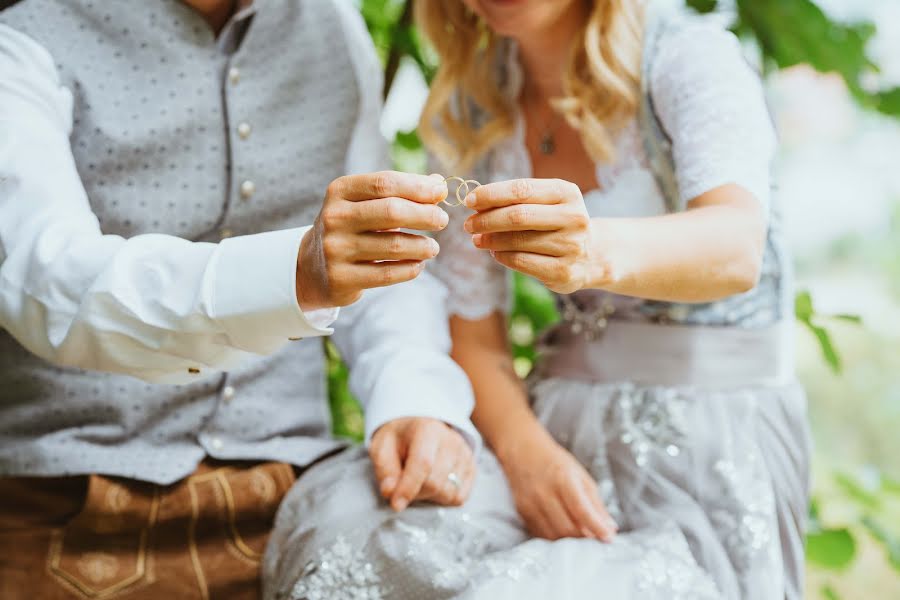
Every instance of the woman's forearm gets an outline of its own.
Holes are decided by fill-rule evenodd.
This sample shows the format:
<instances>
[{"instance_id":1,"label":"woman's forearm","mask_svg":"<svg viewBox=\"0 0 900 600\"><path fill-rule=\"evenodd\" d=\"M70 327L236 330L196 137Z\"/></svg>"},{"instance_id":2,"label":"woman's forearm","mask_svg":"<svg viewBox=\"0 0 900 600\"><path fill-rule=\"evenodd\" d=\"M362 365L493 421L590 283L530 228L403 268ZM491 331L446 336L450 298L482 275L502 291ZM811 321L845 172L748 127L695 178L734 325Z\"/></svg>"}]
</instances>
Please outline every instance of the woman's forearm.
<instances>
[{"instance_id":1,"label":"woman's forearm","mask_svg":"<svg viewBox=\"0 0 900 600\"><path fill-rule=\"evenodd\" d=\"M592 220L591 276L586 287L655 300L681 302L709 302L751 289L757 282L761 266L765 227L762 210L755 198L738 186L730 185L716 189L693 201L689 211L656 217L615 219L596 219Z\"/></svg>"},{"instance_id":2,"label":"woman's forearm","mask_svg":"<svg viewBox=\"0 0 900 600\"><path fill-rule=\"evenodd\" d=\"M533 443L549 437L531 411L523 383L514 371L506 335L505 320L502 314L496 313L486 319L471 321L455 317L451 319L451 332L453 339L453 357L468 375L472 383L476 400L472 420L501 461L518 446L518 440L529 438Z\"/></svg>"}]
</instances>

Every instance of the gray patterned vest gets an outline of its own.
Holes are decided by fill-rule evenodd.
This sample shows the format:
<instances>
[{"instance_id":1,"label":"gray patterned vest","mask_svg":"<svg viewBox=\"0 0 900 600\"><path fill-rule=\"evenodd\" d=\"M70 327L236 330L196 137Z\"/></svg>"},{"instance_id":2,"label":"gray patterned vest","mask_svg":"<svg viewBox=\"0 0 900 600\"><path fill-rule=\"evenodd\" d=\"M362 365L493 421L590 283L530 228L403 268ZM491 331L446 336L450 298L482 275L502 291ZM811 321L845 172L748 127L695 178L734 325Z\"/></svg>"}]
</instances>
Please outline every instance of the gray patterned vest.
<instances>
[{"instance_id":1,"label":"gray patterned vest","mask_svg":"<svg viewBox=\"0 0 900 600\"><path fill-rule=\"evenodd\" d=\"M32 37L54 56L62 82L74 95L74 126L71 145L84 186L104 233L127 237L158 232L201 242L312 223L328 182L341 175L358 112L359 92L337 9L331 0L262 0L238 50L230 57L217 50L215 36L202 18L178 0L25 0L0 14L0 21ZM321 341L313 339L295 342L272 357L255 360L241 369L184 386L151 385L125 376L58 368L31 354L0 329L0 475L27 474L53 475L98 472L166 483L185 477L206 454L223 459L268 459L305 464L338 445L328 437L330 426ZM224 71L240 72L226 81Z\"/></svg>"}]
</instances>

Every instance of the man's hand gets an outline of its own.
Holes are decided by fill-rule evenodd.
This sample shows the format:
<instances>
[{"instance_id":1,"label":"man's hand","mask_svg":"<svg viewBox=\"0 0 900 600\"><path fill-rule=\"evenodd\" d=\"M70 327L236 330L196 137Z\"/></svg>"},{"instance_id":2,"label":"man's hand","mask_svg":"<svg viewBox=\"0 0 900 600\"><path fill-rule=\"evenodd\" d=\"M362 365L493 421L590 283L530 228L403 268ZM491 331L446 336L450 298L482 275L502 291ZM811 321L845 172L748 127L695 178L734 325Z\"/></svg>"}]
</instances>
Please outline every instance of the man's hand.
<instances>
[{"instance_id":1,"label":"man's hand","mask_svg":"<svg viewBox=\"0 0 900 600\"><path fill-rule=\"evenodd\" d=\"M439 231L447 225L450 217L436 204L447 196L447 187L440 176L427 176L387 171L370 174L342 177L329 184L323 206L313 226L302 239L297 266L297 298L302 310L344 306L357 301L365 289L390 285L414 279L423 271L425 261L437 255L439 248L436 242L428 237L395 231L399 229Z\"/></svg>"},{"instance_id":2,"label":"man's hand","mask_svg":"<svg viewBox=\"0 0 900 600\"><path fill-rule=\"evenodd\" d=\"M412 417L393 420L380 427L373 436L370 451L381 493L395 511L402 511L414 500L427 500L443 505L460 506L468 497L474 480L475 468L473 452L465 440L456 430L436 419L420 417Z\"/></svg>"}]
</instances>

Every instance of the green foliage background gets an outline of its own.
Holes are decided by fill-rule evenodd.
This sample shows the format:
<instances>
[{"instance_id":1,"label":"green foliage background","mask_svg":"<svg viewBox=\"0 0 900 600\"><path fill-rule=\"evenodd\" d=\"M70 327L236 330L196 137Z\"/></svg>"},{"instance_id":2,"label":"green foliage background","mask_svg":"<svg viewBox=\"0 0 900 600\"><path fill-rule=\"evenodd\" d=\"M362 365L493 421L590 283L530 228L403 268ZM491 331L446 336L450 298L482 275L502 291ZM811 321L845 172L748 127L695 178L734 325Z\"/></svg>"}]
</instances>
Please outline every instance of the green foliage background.
<instances>
[{"instance_id":1,"label":"green foliage background","mask_svg":"<svg viewBox=\"0 0 900 600\"><path fill-rule=\"evenodd\" d=\"M733 31L759 48L761 63L768 72L806 63L822 73L838 73L857 102L867 109L900 118L900 88L874 89L868 82L877 80L878 66L867 56L867 45L876 31L874 23L835 23L812 0L737 0ZM845 513L841 526L830 526L822 516L820 497L811 502L806 557L811 568L825 574L816 580L818 587L810 590L808 596L830 599L861 597L841 586L841 577L857 560L862 545L879 547L886 566L900 576L900 482L880 472L869 469L863 476L841 472L816 474L825 478L830 499L839 496ZM402 62L412 60L429 82L435 70L435 59L419 37L411 21L411 0L362 0L360 9L385 66L385 97ZM523 277L515 277L515 305L510 322L510 338L519 374L526 375L535 357L533 343L536 335L558 318L551 294L539 284ZM356 440L362 439L363 422L361 410L347 388L347 370L333 346L327 343L334 434ZM853 315L822 315L816 312L812 297L802 290L796 297L795 310L798 322L811 333L832 373L840 375L844 362L829 330L837 323L859 325L860 319ZM395 162L403 170L421 170L424 166L421 144L415 131L398 133L393 145ZM718 0L684 0L691 9L704 13L718 9ZM881 598L877 591L865 597Z\"/></svg>"}]
</instances>

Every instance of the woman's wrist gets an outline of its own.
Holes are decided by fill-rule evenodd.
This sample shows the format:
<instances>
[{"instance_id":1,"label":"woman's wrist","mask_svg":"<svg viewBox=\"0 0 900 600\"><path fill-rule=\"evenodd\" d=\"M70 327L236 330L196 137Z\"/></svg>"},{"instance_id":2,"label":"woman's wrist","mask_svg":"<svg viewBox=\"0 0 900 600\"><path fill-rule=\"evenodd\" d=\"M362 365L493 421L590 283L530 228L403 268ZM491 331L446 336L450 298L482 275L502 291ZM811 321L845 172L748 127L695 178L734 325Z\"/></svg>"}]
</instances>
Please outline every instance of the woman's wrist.
<instances>
[{"instance_id":1,"label":"woman's wrist","mask_svg":"<svg viewBox=\"0 0 900 600\"><path fill-rule=\"evenodd\" d=\"M615 246L615 228L609 219L597 218L591 220L591 234L589 238L590 247L588 251L589 261L584 289L607 289L613 286L621 278L620 274L622 267L616 259Z\"/></svg>"},{"instance_id":2,"label":"woman's wrist","mask_svg":"<svg viewBox=\"0 0 900 600\"><path fill-rule=\"evenodd\" d=\"M504 428L503 432L495 435L487 441L502 465L512 464L516 463L522 451L528 451L533 452L535 448L544 445L556 445L555 441L538 420L532 416L530 420L513 426Z\"/></svg>"}]
</instances>

